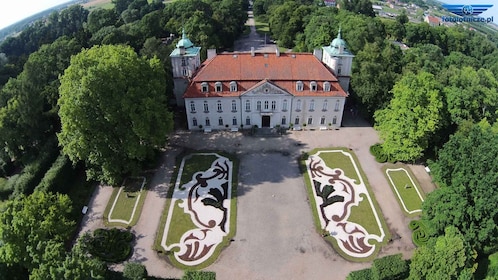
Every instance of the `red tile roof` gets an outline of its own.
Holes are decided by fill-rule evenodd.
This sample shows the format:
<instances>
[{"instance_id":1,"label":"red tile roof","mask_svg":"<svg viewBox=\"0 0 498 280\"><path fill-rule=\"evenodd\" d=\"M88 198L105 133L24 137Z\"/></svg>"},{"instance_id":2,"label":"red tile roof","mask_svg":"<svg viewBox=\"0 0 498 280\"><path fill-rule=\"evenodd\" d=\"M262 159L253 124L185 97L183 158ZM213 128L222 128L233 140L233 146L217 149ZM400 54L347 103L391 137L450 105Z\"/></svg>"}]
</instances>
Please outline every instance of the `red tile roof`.
<instances>
[{"instance_id":1,"label":"red tile roof","mask_svg":"<svg viewBox=\"0 0 498 280\"><path fill-rule=\"evenodd\" d=\"M282 53L278 56L274 53L269 54L257 53L253 56L249 53L223 53L216 56L211 59L204 62L195 74L191 82L184 95L185 98L235 96L239 96L263 80L267 80L275 85L296 96L342 96L346 97L347 93L341 88L337 79L327 67L312 54L308 53ZM230 92L230 81L237 81L237 92ZM201 83L207 82L209 86L209 92L205 93L201 92ZM303 91L296 91L296 81L302 81L304 85ZM331 85L331 91L323 91L323 82L329 81ZM318 87L316 91L310 91L310 81L316 81ZM222 92L215 92L215 82L222 82Z\"/></svg>"}]
</instances>

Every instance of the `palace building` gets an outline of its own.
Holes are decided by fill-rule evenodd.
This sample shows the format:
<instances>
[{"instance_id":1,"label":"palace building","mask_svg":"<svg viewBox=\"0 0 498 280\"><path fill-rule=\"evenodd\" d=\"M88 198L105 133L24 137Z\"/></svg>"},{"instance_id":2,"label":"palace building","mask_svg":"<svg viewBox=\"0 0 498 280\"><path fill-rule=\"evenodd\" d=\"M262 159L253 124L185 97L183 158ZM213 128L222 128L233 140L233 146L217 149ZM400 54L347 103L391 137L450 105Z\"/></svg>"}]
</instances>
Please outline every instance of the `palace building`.
<instances>
[{"instance_id":1,"label":"palace building","mask_svg":"<svg viewBox=\"0 0 498 280\"><path fill-rule=\"evenodd\" d=\"M200 65L200 48L195 46L184 34L170 56L172 65L177 105L185 107L189 129L206 131L224 129L237 130L241 128L262 127L285 127L319 129L327 129L341 126L345 102L347 96L353 56L348 50L339 30L338 37L333 40L330 45L317 49L312 53L281 53L277 50L273 53L259 53L254 51L241 53L228 53L216 54L216 50L208 50L208 59Z\"/></svg>"}]
</instances>

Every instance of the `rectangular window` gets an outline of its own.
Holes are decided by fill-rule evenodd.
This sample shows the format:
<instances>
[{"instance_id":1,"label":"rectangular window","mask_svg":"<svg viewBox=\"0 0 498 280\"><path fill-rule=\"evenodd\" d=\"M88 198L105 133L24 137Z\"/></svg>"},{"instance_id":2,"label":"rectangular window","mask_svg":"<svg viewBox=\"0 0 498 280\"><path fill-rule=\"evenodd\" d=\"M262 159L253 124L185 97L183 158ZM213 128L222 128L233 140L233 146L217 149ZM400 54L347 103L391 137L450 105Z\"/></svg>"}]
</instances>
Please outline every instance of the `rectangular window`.
<instances>
[{"instance_id":1,"label":"rectangular window","mask_svg":"<svg viewBox=\"0 0 498 280\"><path fill-rule=\"evenodd\" d=\"M203 83L202 82L201 87L202 92L208 92L208 84L207 83Z\"/></svg>"},{"instance_id":2,"label":"rectangular window","mask_svg":"<svg viewBox=\"0 0 498 280\"><path fill-rule=\"evenodd\" d=\"M245 109L248 113L251 109L251 104L249 100L246 100L245 105Z\"/></svg>"},{"instance_id":3,"label":"rectangular window","mask_svg":"<svg viewBox=\"0 0 498 280\"><path fill-rule=\"evenodd\" d=\"M264 109L267 110L269 109L269 101L265 100L267 101L264 101Z\"/></svg>"},{"instance_id":4,"label":"rectangular window","mask_svg":"<svg viewBox=\"0 0 498 280\"><path fill-rule=\"evenodd\" d=\"M249 125L247 126L251 125L251 121L249 117L247 117L246 120L246 125Z\"/></svg>"},{"instance_id":5,"label":"rectangular window","mask_svg":"<svg viewBox=\"0 0 498 280\"><path fill-rule=\"evenodd\" d=\"M323 125L325 124L325 117L322 117L320 121L320 124Z\"/></svg>"},{"instance_id":6,"label":"rectangular window","mask_svg":"<svg viewBox=\"0 0 498 280\"><path fill-rule=\"evenodd\" d=\"M221 92L222 90L222 85L220 84L216 84L216 92Z\"/></svg>"},{"instance_id":7,"label":"rectangular window","mask_svg":"<svg viewBox=\"0 0 498 280\"><path fill-rule=\"evenodd\" d=\"M221 118L219 118L219 125L222 126L223 124L223 119Z\"/></svg>"},{"instance_id":8,"label":"rectangular window","mask_svg":"<svg viewBox=\"0 0 498 280\"><path fill-rule=\"evenodd\" d=\"M299 117L296 117L295 119L295 123L293 124L298 125L299 125L300 120Z\"/></svg>"},{"instance_id":9,"label":"rectangular window","mask_svg":"<svg viewBox=\"0 0 498 280\"><path fill-rule=\"evenodd\" d=\"M206 113L210 112L209 111L208 103L206 102L204 102L204 112Z\"/></svg>"},{"instance_id":10,"label":"rectangular window","mask_svg":"<svg viewBox=\"0 0 498 280\"><path fill-rule=\"evenodd\" d=\"M282 109L282 111L287 111L287 107L288 105L287 100L283 100Z\"/></svg>"},{"instance_id":11,"label":"rectangular window","mask_svg":"<svg viewBox=\"0 0 498 280\"><path fill-rule=\"evenodd\" d=\"M222 112L222 106L221 102L218 102L217 105L217 110L218 112Z\"/></svg>"},{"instance_id":12,"label":"rectangular window","mask_svg":"<svg viewBox=\"0 0 498 280\"><path fill-rule=\"evenodd\" d=\"M281 123L282 125L286 125L286 120L285 115L282 119Z\"/></svg>"},{"instance_id":13,"label":"rectangular window","mask_svg":"<svg viewBox=\"0 0 498 280\"><path fill-rule=\"evenodd\" d=\"M232 110L232 112L236 112L237 110L236 101L232 101L232 106L231 104Z\"/></svg>"},{"instance_id":14,"label":"rectangular window","mask_svg":"<svg viewBox=\"0 0 498 280\"><path fill-rule=\"evenodd\" d=\"M197 127L198 125L197 119L195 118L193 118L192 123L194 127Z\"/></svg>"},{"instance_id":15,"label":"rectangular window","mask_svg":"<svg viewBox=\"0 0 498 280\"><path fill-rule=\"evenodd\" d=\"M210 125L210 119L208 118L206 118L205 123L206 127L209 127Z\"/></svg>"},{"instance_id":16,"label":"rectangular window","mask_svg":"<svg viewBox=\"0 0 498 280\"><path fill-rule=\"evenodd\" d=\"M190 105L190 109L191 113L195 113L196 111L195 103L193 102L191 102Z\"/></svg>"},{"instance_id":17,"label":"rectangular window","mask_svg":"<svg viewBox=\"0 0 498 280\"><path fill-rule=\"evenodd\" d=\"M272 101L271 104L271 108L272 110L276 110L276 101Z\"/></svg>"},{"instance_id":18,"label":"rectangular window","mask_svg":"<svg viewBox=\"0 0 498 280\"><path fill-rule=\"evenodd\" d=\"M257 101L257 110L260 111L261 111L261 101Z\"/></svg>"},{"instance_id":19,"label":"rectangular window","mask_svg":"<svg viewBox=\"0 0 498 280\"><path fill-rule=\"evenodd\" d=\"M236 126L237 124L237 119L235 116L232 120L232 125Z\"/></svg>"},{"instance_id":20,"label":"rectangular window","mask_svg":"<svg viewBox=\"0 0 498 280\"><path fill-rule=\"evenodd\" d=\"M311 100L309 104L309 111L314 111L315 107L315 104L314 100Z\"/></svg>"},{"instance_id":21,"label":"rectangular window","mask_svg":"<svg viewBox=\"0 0 498 280\"><path fill-rule=\"evenodd\" d=\"M323 111L327 111L328 109L328 103L326 99L323 104L322 112Z\"/></svg>"},{"instance_id":22,"label":"rectangular window","mask_svg":"<svg viewBox=\"0 0 498 280\"><path fill-rule=\"evenodd\" d=\"M310 125L314 122L313 121L312 117L309 117L307 121L307 124Z\"/></svg>"},{"instance_id":23,"label":"rectangular window","mask_svg":"<svg viewBox=\"0 0 498 280\"><path fill-rule=\"evenodd\" d=\"M337 99L335 106L334 111L339 111L340 103L339 99L338 101Z\"/></svg>"}]
</instances>

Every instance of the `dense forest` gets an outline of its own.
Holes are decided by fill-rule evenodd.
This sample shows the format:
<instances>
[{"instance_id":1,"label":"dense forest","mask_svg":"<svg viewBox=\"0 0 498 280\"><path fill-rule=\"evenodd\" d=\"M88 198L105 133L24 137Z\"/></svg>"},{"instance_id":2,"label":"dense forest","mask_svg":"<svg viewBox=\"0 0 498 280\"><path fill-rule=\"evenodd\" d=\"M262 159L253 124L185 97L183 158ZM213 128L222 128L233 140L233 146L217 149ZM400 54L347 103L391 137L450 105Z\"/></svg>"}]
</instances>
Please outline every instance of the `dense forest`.
<instances>
[{"instance_id":1,"label":"dense forest","mask_svg":"<svg viewBox=\"0 0 498 280\"><path fill-rule=\"evenodd\" d=\"M171 34L180 35L183 28L192 41L206 51L209 47L227 51L244 31L249 1L213 0L179 0L165 4L161 1L133 0L113 0L113 8L88 11L78 5L72 6L30 26L17 36L8 38L0 44L0 192L3 210L0 214L0 278L19 279L60 279L67 278L78 279L105 275L106 265L84 253L85 245L79 243L71 249L66 246L74 231L81 203L71 195L82 178L109 183L119 182L124 176L138 172L145 162L151 162L173 125L172 114L155 106L169 107L165 97L172 98L172 77L168 58L174 44L164 44ZM498 202L498 123L498 35L482 34L460 25L450 27L411 23L404 12L392 20L376 17L369 0L342 0L340 9L323 6L322 1L290 0L255 0L252 5L256 19L269 24L271 36L282 46L304 53L330 43L340 29L349 49L355 55L348 106L356 106L380 133L382 152L391 161L428 162L438 188L424 201L421 221L427 226L430 241L416 250L403 278L424 279L431 275L445 275L447 279L498 278L498 258L492 254L498 251L498 211L495 206ZM116 78L117 69L129 69L133 74ZM104 85L105 78L120 80L120 84ZM147 115L147 124L140 117L145 111L162 113ZM402 51L393 41L401 41L409 47ZM33 233L32 228L42 229L50 234ZM95 95L106 91L106 98L95 99ZM43 211L51 204L50 213L35 216ZM139 103L146 95L150 97L147 103ZM118 121L124 114L126 121L123 125ZM137 90L136 84L149 86ZM151 125L161 128L152 132ZM452 264L450 271L443 264ZM441 250L452 246L453 251Z\"/></svg>"}]
</instances>

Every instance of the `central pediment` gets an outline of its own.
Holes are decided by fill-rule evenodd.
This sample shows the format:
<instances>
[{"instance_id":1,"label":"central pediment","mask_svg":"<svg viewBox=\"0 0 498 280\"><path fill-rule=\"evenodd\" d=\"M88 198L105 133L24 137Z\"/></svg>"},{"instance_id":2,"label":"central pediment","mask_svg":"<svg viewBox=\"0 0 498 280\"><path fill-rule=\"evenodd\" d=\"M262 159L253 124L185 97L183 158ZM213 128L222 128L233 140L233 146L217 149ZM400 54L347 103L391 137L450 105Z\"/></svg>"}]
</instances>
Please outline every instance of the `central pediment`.
<instances>
[{"instance_id":1,"label":"central pediment","mask_svg":"<svg viewBox=\"0 0 498 280\"><path fill-rule=\"evenodd\" d=\"M291 94L283 89L277 86L270 81L268 80L262 80L262 81L258 83L252 87L242 94L243 95L247 97L248 96L257 96L272 95L287 96L291 96Z\"/></svg>"}]
</instances>

